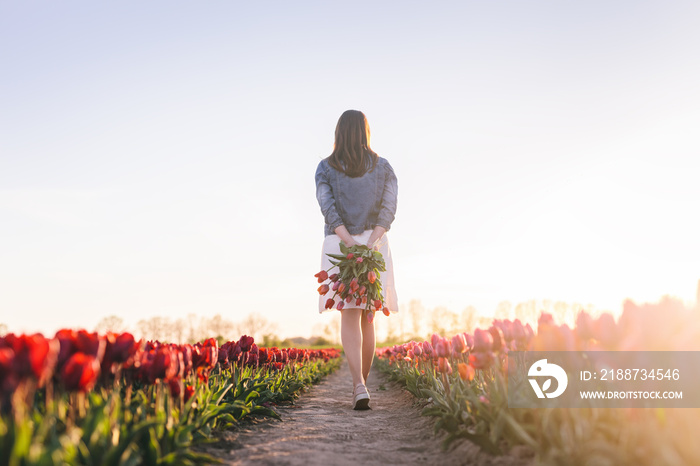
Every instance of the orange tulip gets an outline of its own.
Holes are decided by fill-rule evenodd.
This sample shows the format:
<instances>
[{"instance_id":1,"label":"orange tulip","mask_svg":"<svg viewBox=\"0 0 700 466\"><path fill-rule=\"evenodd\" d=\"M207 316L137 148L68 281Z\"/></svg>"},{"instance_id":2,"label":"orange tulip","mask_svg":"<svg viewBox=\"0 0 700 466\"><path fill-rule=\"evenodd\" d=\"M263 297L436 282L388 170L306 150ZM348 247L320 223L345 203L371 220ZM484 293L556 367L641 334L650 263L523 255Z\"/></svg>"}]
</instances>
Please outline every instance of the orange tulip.
<instances>
[{"instance_id":1,"label":"orange tulip","mask_svg":"<svg viewBox=\"0 0 700 466\"><path fill-rule=\"evenodd\" d=\"M470 365L463 363L458 363L458 371L460 376L463 381L471 382L474 378L475 374L475 370Z\"/></svg>"}]
</instances>

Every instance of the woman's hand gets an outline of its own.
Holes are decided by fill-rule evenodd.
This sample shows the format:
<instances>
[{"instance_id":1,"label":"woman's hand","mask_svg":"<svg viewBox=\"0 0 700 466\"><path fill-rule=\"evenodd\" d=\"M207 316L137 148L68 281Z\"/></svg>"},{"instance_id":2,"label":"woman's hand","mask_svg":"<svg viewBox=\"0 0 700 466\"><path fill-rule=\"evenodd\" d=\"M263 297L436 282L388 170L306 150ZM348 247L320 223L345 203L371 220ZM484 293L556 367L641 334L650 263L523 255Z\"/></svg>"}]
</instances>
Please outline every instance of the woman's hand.
<instances>
[{"instance_id":1,"label":"woman's hand","mask_svg":"<svg viewBox=\"0 0 700 466\"><path fill-rule=\"evenodd\" d=\"M352 237L344 225L340 225L335 229L335 233L347 247L351 247L358 244Z\"/></svg>"},{"instance_id":2,"label":"woman's hand","mask_svg":"<svg viewBox=\"0 0 700 466\"><path fill-rule=\"evenodd\" d=\"M376 226L373 230L367 243L367 246L371 249L378 250L378 247L374 245L383 237L386 232L386 229L380 226Z\"/></svg>"}]
</instances>

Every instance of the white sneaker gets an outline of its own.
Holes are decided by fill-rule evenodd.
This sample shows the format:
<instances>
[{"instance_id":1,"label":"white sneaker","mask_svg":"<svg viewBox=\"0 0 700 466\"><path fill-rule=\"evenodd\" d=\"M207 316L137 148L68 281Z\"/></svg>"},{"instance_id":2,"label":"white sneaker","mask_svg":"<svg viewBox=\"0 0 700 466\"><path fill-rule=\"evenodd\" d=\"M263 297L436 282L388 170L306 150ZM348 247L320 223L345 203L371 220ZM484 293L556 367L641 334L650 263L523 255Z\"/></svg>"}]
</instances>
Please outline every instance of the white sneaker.
<instances>
[{"instance_id":1,"label":"white sneaker","mask_svg":"<svg viewBox=\"0 0 700 466\"><path fill-rule=\"evenodd\" d=\"M370 397L366 387L364 384L360 383L355 387L353 399L353 410L366 410L371 409L369 406Z\"/></svg>"}]
</instances>

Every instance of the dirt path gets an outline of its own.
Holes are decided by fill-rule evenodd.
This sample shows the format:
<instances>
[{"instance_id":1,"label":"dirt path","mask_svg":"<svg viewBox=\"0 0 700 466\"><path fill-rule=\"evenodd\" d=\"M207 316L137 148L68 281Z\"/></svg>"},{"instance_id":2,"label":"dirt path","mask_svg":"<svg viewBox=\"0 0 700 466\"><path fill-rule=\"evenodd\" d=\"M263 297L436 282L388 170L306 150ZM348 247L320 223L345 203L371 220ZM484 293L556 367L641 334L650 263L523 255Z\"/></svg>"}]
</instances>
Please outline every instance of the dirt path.
<instances>
[{"instance_id":1,"label":"dirt path","mask_svg":"<svg viewBox=\"0 0 700 466\"><path fill-rule=\"evenodd\" d=\"M440 439L433 434L433 419L420 416L420 409L412 395L377 371L371 372L367 385L371 395L370 411L355 411L351 409L351 379L346 361L340 370L330 376L302 396L294 406L277 407L283 421L269 420L257 421L235 430L225 432L220 442L207 449L209 453L220 458L227 465L284 465L295 466L336 465L340 466L437 464L444 465L530 465L532 460L516 456L519 451L503 457L492 457L482 452L475 445L465 442L448 452L443 452L440 447Z\"/></svg>"}]
</instances>

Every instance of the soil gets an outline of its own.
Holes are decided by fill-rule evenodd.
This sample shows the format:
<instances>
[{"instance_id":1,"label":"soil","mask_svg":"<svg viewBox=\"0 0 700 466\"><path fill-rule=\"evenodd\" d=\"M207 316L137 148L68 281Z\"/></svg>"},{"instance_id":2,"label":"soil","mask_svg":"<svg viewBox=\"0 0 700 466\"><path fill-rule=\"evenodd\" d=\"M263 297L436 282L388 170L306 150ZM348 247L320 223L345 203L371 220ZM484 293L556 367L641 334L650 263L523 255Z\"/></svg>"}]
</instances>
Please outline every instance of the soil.
<instances>
[{"instance_id":1,"label":"soil","mask_svg":"<svg viewBox=\"0 0 700 466\"><path fill-rule=\"evenodd\" d=\"M346 361L340 369L302 395L294 405L275 407L283 421L271 419L255 419L232 430L222 432L218 442L207 447L206 451L228 465L349 466L376 465L476 465L480 466L533 465L533 457L528 449L517 447L504 456L495 457L481 451L478 446L467 441L458 441L448 452L441 448L442 436L433 434L434 418L420 416L421 406L416 398L396 383L389 381L385 375L373 369L367 384L371 396L370 411L354 411L351 404L352 382Z\"/></svg>"}]
</instances>

